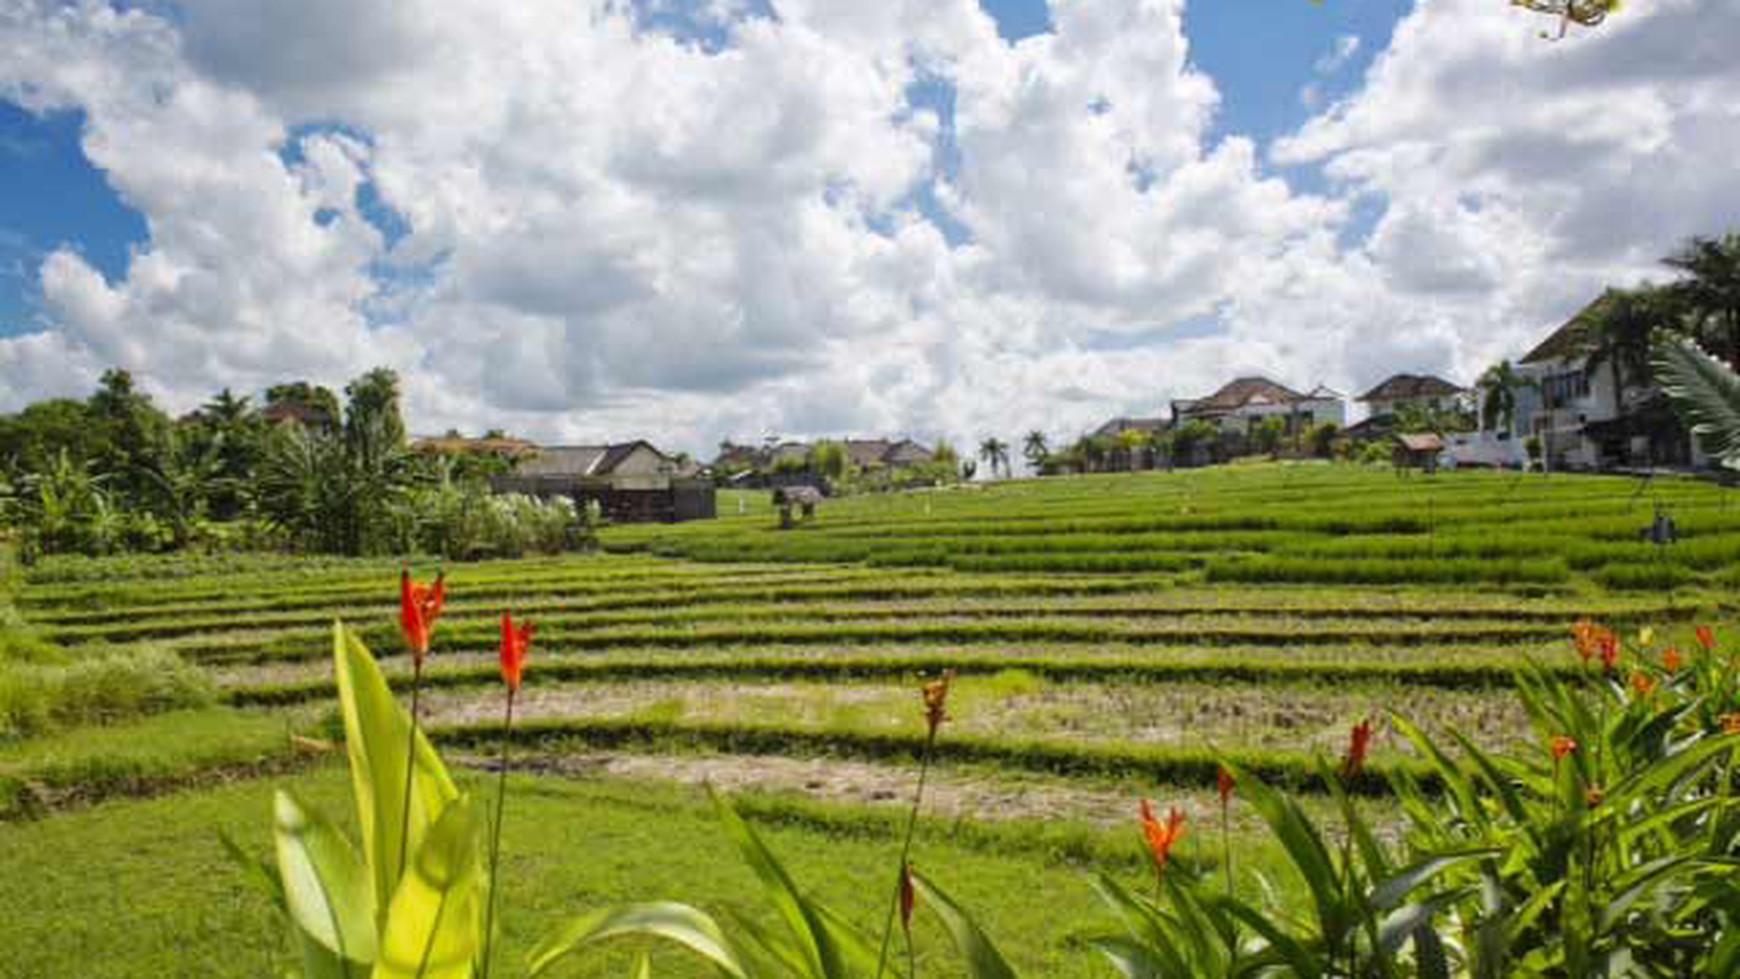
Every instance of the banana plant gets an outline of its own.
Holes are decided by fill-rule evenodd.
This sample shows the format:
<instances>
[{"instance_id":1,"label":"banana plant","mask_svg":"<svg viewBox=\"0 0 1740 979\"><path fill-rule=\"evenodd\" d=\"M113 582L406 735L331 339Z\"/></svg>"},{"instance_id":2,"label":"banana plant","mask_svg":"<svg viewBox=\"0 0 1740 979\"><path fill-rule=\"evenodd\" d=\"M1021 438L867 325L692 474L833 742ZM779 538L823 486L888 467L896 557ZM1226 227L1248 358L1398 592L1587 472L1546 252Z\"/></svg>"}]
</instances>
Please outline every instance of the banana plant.
<instances>
[{"instance_id":1,"label":"banana plant","mask_svg":"<svg viewBox=\"0 0 1740 979\"><path fill-rule=\"evenodd\" d=\"M392 695L372 655L355 635L338 624L334 632L334 659L361 847L356 846L331 819L286 789L273 796L275 863L254 868L257 880L285 912L305 979L467 979L482 947L482 914L488 883L480 853L480 815L468 796L459 792L434 749L419 732L412 757L410 719ZM404 791L408 770L412 777L412 792Z\"/></svg>"}]
</instances>

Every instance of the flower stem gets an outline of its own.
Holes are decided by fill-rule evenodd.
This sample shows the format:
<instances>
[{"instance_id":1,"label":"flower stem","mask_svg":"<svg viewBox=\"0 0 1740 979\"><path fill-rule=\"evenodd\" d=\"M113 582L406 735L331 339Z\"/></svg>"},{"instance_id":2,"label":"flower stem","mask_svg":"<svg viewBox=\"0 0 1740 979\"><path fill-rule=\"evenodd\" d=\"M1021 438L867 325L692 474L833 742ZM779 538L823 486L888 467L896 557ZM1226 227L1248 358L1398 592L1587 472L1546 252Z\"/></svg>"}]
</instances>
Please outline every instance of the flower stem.
<instances>
[{"instance_id":1,"label":"flower stem","mask_svg":"<svg viewBox=\"0 0 1740 979\"><path fill-rule=\"evenodd\" d=\"M499 851L505 799L505 784L509 766L509 754L511 746L511 731L513 719L514 691L510 686L507 693L503 741L498 779L498 794L491 842L489 892L484 928L481 979L489 979L493 938L493 921L497 895L501 885L499 870Z\"/></svg>"},{"instance_id":2,"label":"flower stem","mask_svg":"<svg viewBox=\"0 0 1740 979\"><path fill-rule=\"evenodd\" d=\"M881 979L885 972L895 918L900 902L900 891L908 863L917 820L919 813L937 730L933 725L927 737L922 757L919 777L912 806L909 813L892 897L883 933L876 974L877 979Z\"/></svg>"},{"instance_id":3,"label":"flower stem","mask_svg":"<svg viewBox=\"0 0 1740 979\"><path fill-rule=\"evenodd\" d=\"M398 862L399 878L402 879L407 867L409 829L414 776L422 662L414 657L413 681L407 756L404 799L401 828L401 843Z\"/></svg>"},{"instance_id":4,"label":"flower stem","mask_svg":"<svg viewBox=\"0 0 1740 979\"><path fill-rule=\"evenodd\" d=\"M1221 830L1223 850L1223 871L1225 875L1227 896L1233 898L1235 891L1232 852L1230 846L1230 826L1228 801L1223 797L1221 803Z\"/></svg>"}]
</instances>

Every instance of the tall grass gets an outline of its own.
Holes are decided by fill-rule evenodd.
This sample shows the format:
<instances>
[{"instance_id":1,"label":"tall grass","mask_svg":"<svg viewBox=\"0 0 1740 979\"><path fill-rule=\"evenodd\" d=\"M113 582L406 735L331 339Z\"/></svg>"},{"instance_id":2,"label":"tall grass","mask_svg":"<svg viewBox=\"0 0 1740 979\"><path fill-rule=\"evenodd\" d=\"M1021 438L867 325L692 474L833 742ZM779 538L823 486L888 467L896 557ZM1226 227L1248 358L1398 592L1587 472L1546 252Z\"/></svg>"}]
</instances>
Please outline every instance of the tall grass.
<instances>
[{"instance_id":1,"label":"tall grass","mask_svg":"<svg viewBox=\"0 0 1740 979\"><path fill-rule=\"evenodd\" d=\"M205 672L165 650L144 649L111 652L61 665L0 663L0 739L29 737L72 726L110 723L130 717L216 703L216 688Z\"/></svg>"}]
</instances>

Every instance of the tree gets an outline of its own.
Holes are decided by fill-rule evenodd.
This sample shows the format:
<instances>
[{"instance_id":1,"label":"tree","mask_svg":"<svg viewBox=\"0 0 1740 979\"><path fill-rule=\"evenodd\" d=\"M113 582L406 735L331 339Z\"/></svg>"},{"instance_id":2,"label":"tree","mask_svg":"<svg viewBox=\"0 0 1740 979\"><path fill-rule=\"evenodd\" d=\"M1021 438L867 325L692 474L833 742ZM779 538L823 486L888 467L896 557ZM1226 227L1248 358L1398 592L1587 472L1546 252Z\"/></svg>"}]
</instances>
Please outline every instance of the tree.
<instances>
[{"instance_id":1,"label":"tree","mask_svg":"<svg viewBox=\"0 0 1740 979\"><path fill-rule=\"evenodd\" d=\"M1277 452L1285 431L1285 422L1279 416L1271 416L1261 420L1251 431L1252 443L1257 452L1269 454L1272 458Z\"/></svg>"},{"instance_id":2,"label":"tree","mask_svg":"<svg viewBox=\"0 0 1740 979\"><path fill-rule=\"evenodd\" d=\"M1592 374L1604 365L1609 367L1613 381L1613 405L1615 417L1623 412L1623 391L1628 384L1647 385L1651 379L1650 356L1652 330L1667 323L1668 317L1662 297L1652 288L1646 286L1631 290L1609 289L1573 321L1587 359L1587 368Z\"/></svg>"},{"instance_id":3,"label":"tree","mask_svg":"<svg viewBox=\"0 0 1740 979\"><path fill-rule=\"evenodd\" d=\"M986 463L994 479L1001 470L1006 477L1009 472L1009 446L994 436L990 436L981 442L978 453L980 460Z\"/></svg>"},{"instance_id":4,"label":"tree","mask_svg":"<svg viewBox=\"0 0 1740 979\"><path fill-rule=\"evenodd\" d=\"M384 452L403 445L406 440L406 431L400 408L399 376L390 369L378 366L346 385L345 434L354 451L369 452Z\"/></svg>"},{"instance_id":5,"label":"tree","mask_svg":"<svg viewBox=\"0 0 1740 979\"><path fill-rule=\"evenodd\" d=\"M842 445L836 442L823 441L813 444L807 455L807 463L809 471L832 480L840 480L846 476L850 463L850 459Z\"/></svg>"},{"instance_id":6,"label":"tree","mask_svg":"<svg viewBox=\"0 0 1740 979\"><path fill-rule=\"evenodd\" d=\"M1730 366L1740 369L1740 234L1730 233L1718 238L1693 237L1677 252L1663 260L1666 265L1684 274L1685 278L1666 287L1667 294L1681 306L1690 321L1692 335L1703 347L1722 356Z\"/></svg>"},{"instance_id":7,"label":"tree","mask_svg":"<svg viewBox=\"0 0 1740 979\"><path fill-rule=\"evenodd\" d=\"M1538 382L1532 378L1526 378L1518 374L1511 362L1507 359L1487 369L1476 382L1475 386L1480 396L1480 420L1483 428L1501 431L1507 431L1513 426L1517 407L1517 391L1527 388L1538 388Z\"/></svg>"},{"instance_id":8,"label":"tree","mask_svg":"<svg viewBox=\"0 0 1740 979\"><path fill-rule=\"evenodd\" d=\"M1201 419L1194 419L1178 429L1173 438L1174 459L1184 459L1187 463L1191 461L1199 448L1212 445L1219 435L1219 431L1213 424Z\"/></svg>"},{"instance_id":9,"label":"tree","mask_svg":"<svg viewBox=\"0 0 1740 979\"><path fill-rule=\"evenodd\" d=\"M332 430L338 425L340 417L340 406L336 395L326 387L313 385L306 381L297 381L273 386L266 390L265 399L267 409L286 408L297 410L311 428Z\"/></svg>"},{"instance_id":10,"label":"tree","mask_svg":"<svg viewBox=\"0 0 1740 979\"><path fill-rule=\"evenodd\" d=\"M1726 468L1740 469L1740 377L1735 370L1704 350L1693 339L1663 331L1655 335L1652 353L1656 377L1689 430L1703 448Z\"/></svg>"},{"instance_id":11,"label":"tree","mask_svg":"<svg viewBox=\"0 0 1740 979\"><path fill-rule=\"evenodd\" d=\"M1139 429L1126 429L1118 433L1117 439L1120 451L1125 455L1127 468L1131 471L1137 470L1142 452L1152 446L1153 442L1151 434Z\"/></svg>"},{"instance_id":12,"label":"tree","mask_svg":"<svg viewBox=\"0 0 1740 979\"><path fill-rule=\"evenodd\" d=\"M1040 430L1032 430L1026 436L1023 443L1023 453L1033 473L1037 474L1041 471L1046 459L1050 454L1046 436Z\"/></svg>"}]
</instances>

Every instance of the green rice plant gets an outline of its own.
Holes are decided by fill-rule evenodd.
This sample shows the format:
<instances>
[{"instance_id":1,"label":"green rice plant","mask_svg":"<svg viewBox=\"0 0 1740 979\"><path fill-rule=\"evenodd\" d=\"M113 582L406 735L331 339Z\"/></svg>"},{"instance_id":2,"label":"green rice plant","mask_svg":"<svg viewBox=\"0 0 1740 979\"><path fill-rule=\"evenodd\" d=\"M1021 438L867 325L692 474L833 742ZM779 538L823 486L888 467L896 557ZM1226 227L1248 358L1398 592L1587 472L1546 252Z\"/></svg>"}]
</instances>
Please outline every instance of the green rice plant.
<instances>
[{"instance_id":1,"label":"green rice plant","mask_svg":"<svg viewBox=\"0 0 1740 979\"><path fill-rule=\"evenodd\" d=\"M1592 577L1609 589L1664 592L1683 587L1697 580L1698 575L1676 564L1654 562L1605 565L1599 568Z\"/></svg>"},{"instance_id":2,"label":"green rice plant","mask_svg":"<svg viewBox=\"0 0 1740 979\"><path fill-rule=\"evenodd\" d=\"M131 651L122 650L87 657L62 665L0 663L0 739L37 736L59 728L91 724L105 724L136 716L213 704L217 695L210 677L172 652L160 648Z\"/></svg>"}]
</instances>

